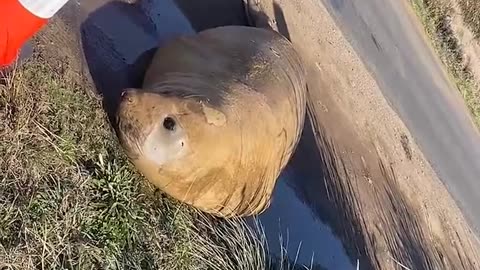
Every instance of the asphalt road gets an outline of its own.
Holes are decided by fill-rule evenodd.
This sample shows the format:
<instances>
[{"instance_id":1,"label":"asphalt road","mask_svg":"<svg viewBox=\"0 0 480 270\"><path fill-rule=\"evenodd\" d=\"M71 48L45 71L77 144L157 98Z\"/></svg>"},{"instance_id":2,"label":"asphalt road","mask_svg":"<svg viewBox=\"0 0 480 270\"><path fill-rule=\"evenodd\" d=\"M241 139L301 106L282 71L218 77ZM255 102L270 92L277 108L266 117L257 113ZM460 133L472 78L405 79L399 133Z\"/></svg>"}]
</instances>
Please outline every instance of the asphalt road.
<instances>
[{"instance_id":1,"label":"asphalt road","mask_svg":"<svg viewBox=\"0 0 480 270\"><path fill-rule=\"evenodd\" d=\"M478 234L480 227L480 169L480 136L472 122L456 88L448 81L439 61L426 42L419 26L412 18L412 13L407 11L408 2L404 0L370 0L366 1L344 0L318 0L323 1L345 35L376 80L388 102L399 115L407 126L426 157L441 180L457 202L472 227Z\"/></svg>"}]
</instances>

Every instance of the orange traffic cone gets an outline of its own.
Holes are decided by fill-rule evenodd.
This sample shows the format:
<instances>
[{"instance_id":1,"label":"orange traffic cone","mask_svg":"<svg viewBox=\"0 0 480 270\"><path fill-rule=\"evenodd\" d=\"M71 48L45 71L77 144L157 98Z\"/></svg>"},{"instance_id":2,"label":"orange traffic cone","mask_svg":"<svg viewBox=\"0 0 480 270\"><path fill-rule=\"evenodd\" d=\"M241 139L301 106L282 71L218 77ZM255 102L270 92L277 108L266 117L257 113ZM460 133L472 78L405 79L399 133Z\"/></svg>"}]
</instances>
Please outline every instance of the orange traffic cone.
<instances>
[{"instance_id":1,"label":"orange traffic cone","mask_svg":"<svg viewBox=\"0 0 480 270\"><path fill-rule=\"evenodd\" d=\"M44 0L40 1L36 0L0 0L0 68L10 65L15 61L20 49L28 39L29 39L45 25L49 19L65 5L68 0Z\"/></svg>"}]
</instances>

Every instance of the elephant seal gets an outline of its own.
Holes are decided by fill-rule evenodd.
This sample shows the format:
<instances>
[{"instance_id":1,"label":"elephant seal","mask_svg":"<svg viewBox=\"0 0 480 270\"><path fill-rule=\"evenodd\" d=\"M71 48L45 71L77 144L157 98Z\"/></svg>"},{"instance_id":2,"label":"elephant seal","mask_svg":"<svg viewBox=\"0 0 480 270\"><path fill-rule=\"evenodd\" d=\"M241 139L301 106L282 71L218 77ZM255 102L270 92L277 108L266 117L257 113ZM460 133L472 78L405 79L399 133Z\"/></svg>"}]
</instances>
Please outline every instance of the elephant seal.
<instances>
[{"instance_id":1,"label":"elephant seal","mask_svg":"<svg viewBox=\"0 0 480 270\"><path fill-rule=\"evenodd\" d=\"M297 145L303 128L306 106L306 71L300 56L289 41L278 33L271 30L245 26L223 26L202 31L194 35L186 35L174 39L157 49L146 72L142 89L129 88L123 91L117 114L117 134L122 147L133 164L149 181L169 195L200 210L220 217L247 216L261 213L269 206L274 185L279 175L286 165Z\"/></svg>"}]
</instances>

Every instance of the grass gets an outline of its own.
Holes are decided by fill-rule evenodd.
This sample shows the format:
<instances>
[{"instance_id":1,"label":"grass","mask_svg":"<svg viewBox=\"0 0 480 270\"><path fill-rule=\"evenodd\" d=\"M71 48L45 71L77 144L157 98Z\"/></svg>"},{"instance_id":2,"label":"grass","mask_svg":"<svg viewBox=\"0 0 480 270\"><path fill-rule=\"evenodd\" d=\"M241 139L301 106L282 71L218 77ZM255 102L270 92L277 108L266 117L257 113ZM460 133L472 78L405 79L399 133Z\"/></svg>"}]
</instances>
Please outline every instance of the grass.
<instances>
[{"instance_id":1,"label":"grass","mask_svg":"<svg viewBox=\"0 0 480 270\"><path fill-rule=\"evenodd\" d=\"M273 262L267 251L266 240L260 226L249 227L244 221L238 219L224 220L217 219L169 199L143 179L126 159L109 124L99 101L88 95L88 90L68 79L69 66L51 66L37 52L31 59L0 81L0 270L21 269L195 269L229 270L300 269L284 258Z\"/></svg>"},{"instance_id":2,"label":"grass","mask_svg":"<svg viewBox=\"0 0 480 270\"><path fill-rule=\"evenodd\" d=\"M168 269L190 269L194 259L188 255L191 247L187 237L188 227L185 220L191 217L187 215L189 210L175 204L154 191L132 168L121 152L98 101L88 97L84 88L64 79L64 67L51 67L38 56L3 81L0 87L0 169L0 269L157 269L161 267ZM186 214L173 216L171 207L178 207Z\"/></svg>"},{"instance_id":3,"label":"grass","mask_svg":"<svg viewBox=\"0 0 480 270\"><path fill-rule=\"evenodd\" d=\"M453 82L455 83L472 115L477 127L480 127L480 87L478 82L476 82L469 68L465 65L464 56L461 45L458 41L450 25L449 19L452 12L452 8L453 0L409 0L421 21L427 34L431 40L432 44L447 70ZM480 35L480 17L477 15L480 14L480 1L474 0L457 0L460 8L463 10L463 18L467 26L479 37Z\"/></svg>"},{"instance_id":4,"label":"grass","mask_svg":"<svg viewBox=\"0 0 480 270\"><path fill-rule=\"evenodd\" d=\"M463 14L465 23L471 30L474 34L476 38L480 38L480 18L479 14L480 10L480 1L476 0L457 0L460 8Z\"/></svg>"}]
</instances>

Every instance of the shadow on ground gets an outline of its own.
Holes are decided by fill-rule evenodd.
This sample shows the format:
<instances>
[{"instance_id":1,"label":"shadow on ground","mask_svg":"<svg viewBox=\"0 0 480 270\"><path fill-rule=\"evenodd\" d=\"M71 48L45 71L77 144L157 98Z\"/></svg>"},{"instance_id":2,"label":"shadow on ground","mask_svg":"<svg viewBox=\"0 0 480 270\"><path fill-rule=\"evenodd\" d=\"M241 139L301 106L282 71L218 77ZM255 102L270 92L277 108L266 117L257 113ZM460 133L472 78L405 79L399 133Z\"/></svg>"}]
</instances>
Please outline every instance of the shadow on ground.
<instances>
[{"instance_id":1,"label":"shadow on ground","mask_svg":"<svg viewBox=\"0 0 480 270\"><path fill-rule=\"evenodd\" d=\"M247 25L247 19L245 15L242 0L204 0L200 1L194 0L174 0L183 13L189 20L196 31L201 31L210 28L227 25Z\"/></svg>"},{"instance_id":2,"label":"shadow on ground","mask_svg":"<svg viewBox=\"0 0 480 270\"><path fill-rule=\"evenodd\" d=\"M142 4L134 5L118 1L111 1L90 13L80 27L81 43L88 69L97 91L103 98L105 108L111 120L116 111L120 95L123 89L131 87L140 87L142 83L144 74L156 47L163 42L175 36L193 33L193 29L183 17L178 15L180 11L174 7L170 1L159 1L155 4L145 0ZM169 14L164 19L161 25L155 22L155 17L161 17L161 13L154 13L156 9L162 11L162 8L169 8ZM166 29L165 25L170 26Z\"/></svg>"},{"instance_id":3,"label":"shadow on ground","mask_svg":"<svg viewBox=\"0 0 480 270\"><path fill-rule=\"evenodd\" d=\"M328 136L328 132L318 120L309 105L307 119L300 143L287 169L293 171L293 177L286 178L287 185L294 189L299 200L308 205L315 217L332 228L335 235L340 238L353 266L359 261L360 269L383 269L387 266L381 264L386 254L391 260L395 260L411 269L452 269L461 265L461 269L475 269L475 263L467 259L463 261L456 256L462 253L461 247L456 246L446 247L441 244L437 244L428 233L428 226L419 215L417 210L408 200L399 188L394 169L377 154L378 161L377 168L381 174L377 177L373 176L370 184L365 178L370 176L357 173L352 173L349 159L344 154L340 153L334 139ZM375 230L382 232L382 239L378 239L372 231L372 227L367 225L370 218L377 222ZM309 232L304 232L308 242ZM383 250L379 245L385 245Z\"/></svg>"}]
</instances>

